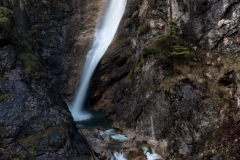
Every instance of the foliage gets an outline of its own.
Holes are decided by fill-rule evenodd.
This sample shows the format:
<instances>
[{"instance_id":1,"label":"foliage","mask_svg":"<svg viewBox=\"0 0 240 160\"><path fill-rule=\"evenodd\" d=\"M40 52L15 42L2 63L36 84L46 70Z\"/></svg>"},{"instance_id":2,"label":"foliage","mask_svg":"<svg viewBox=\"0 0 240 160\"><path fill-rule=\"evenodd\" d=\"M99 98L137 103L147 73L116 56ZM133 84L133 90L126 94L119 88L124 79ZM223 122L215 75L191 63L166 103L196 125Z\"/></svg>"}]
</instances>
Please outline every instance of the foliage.
<instances>
[{"instance_id":1,"label":"foliage","mask_svg":"<svg viewBox=\"0 0 240 160\"><path fill-rule=\"evenodd\" d=\"M147 47L143 49L143 53L141 54L143 54L143 58L146 58L148 55L153 54L155 55L158 51L156 49L149 47Z\"/></svg>"},{"instance_id":2,"label":"foliage","mask_svg":"<svg viewBox=\"0 0 240 160\"><path fill-rule=\"evenodd\" d=\"M23 52L28 53L32 51L32 48L24 39L21 43L21 47L23 50Z\"/></svg>"},{"instance_id":3,"label":"foliage","mask_svg":"<svg viewBox=\"0 0 240 160\"><path fill-rule=\"evenodd\" d=\"M22 40L19 36L17 31L15 28L11 29L10 33L14 41L15 41L20 45L18 46L22 48L22 52L27 53L28 53L32 52L32 48L28 43L26 40Z\"/></svg>"},{"instance_id":4,"label":"foliage","mask_svg":"<svg viewBox=\"0 0 240 160\"><path fill-rule=\"evenodd\" d=\"M39 70L39 64L38 60L33 54L27 53L20 53L18 56L19 60L23 63L24 69L26 72L30 74L35 72Z\"/></svg>"},{"instance_id":5,"label":"foliage","mask_svg":"<svg viewBox=\"0 0 240 160\"><path fill-rule=\"evenodd\" d=\"M129 77L125 77L121 82L124 84L131 84L132 81L131 80Z\"/></svg>"},{"instance_id":6,"label":"foliage","mask_svg":"<svg viewBox=\"0 0 240 160\"><path fill-rule=\"evenodd\" d=\"M152 0L148 0L148 5L149 3L150 8L154 10L160 7L166 7L168 4L165 2L161 2L157 3Z\"/></svg>"},{"instance_id":7,"label":"foliage","mask_svg":"<svg viewBox=\"0 0 240 160\"><path fill-rule=\"evenodd\" d=\"M151 44L151 46L160 51L161 51L162 54L167 55L168 55L169 51L170 52L171 45L170 41L171 43L170 39L171 40L170 36L163 36L161 37L160 37Z\"/></svg>"},{"instance_id":8,"label":"foliage","mask_svg":"<svg viewBox=\"0 0 240 160\"><path fill-rule=\"evenodd\" d=\"M171 51L169 55L171 57L186 57L190 55L191 55L191 53L187 47L186 48L182 42L181 38L179 37L177 27L176 22L172 21L170 22L171 30L171 40L172 42Z\"/></svg>"},{"instance_id":9,"label":"foliage","mask_svg":"<svg viewBox=\"0 0 240 160\"><path fill-rule=\"evenodd\" d=\"M25 155L28 160L28 158L31 159L36 159L37 155L36 154L26 153L26 155Z\"/></svg>"},{"instance_id":10,"label":"foliage","mask_svg":"<svg viewBox=\"0 0 240 160\"><path fill-rule=\"evenodd\" d=\"M5 7L1 6L0 7L0 26L10 25L8 24L10 24L10 20L12 16L13 12Z\"/></svg>"},{"instance_id":11,"label":"foliage","mask_svg":"<svg viewBox=\"0 0 240 160\"><path fill-rule=\"evenodd\" d=\"M218 85L216 88L216 92L219 97L219 98L223 98L224 97L224 93L220 88Z\"/></svg>"},{"instance_id":12,"label":"foliage","mask_svg":"<svg viewBox=\"0 0 240 160\"><path fill-rule=\"evenodd\" d=\"M138 30L138 35L142 35L146 34L149 30L150 29L149 25L145 25L141 26Z\"/></svg>"},{"instance_id":13,"label":"foliage","mask_svg":"<svg viewBox=\"0 0 240 160\"><path fill-rule=\"evenodd\" d=\"M19 142L27 146L28 147L36 148L36 142L37 140L42 138L47 137L57 132L65 133L67 129L66 130L66 126L60 126L62 127L58 126L60 127L50 127L46 129L31 135L27 136L28 137L24 136L19 137Z\"/></svg>"},{"instance_id":14,"label":"foliage","mask_svg":"<svg viewBox=\"0 0 240 160\"><path fill-rule=\"evenodd\" d=\"M0 102L7 98L8 97L12 95L8 94L2 94L4 95L0 95Z\"/></svg>"}]
</instances>

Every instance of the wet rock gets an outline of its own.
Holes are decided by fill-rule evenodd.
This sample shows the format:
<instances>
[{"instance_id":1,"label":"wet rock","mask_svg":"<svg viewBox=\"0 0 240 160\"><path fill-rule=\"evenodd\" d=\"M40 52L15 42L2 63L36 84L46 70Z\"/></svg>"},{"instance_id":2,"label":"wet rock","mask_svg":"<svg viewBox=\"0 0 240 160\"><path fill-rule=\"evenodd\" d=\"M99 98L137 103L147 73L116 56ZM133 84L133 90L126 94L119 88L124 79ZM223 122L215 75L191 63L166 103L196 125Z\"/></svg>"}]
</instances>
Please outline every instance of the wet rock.
<instances>
[{"instance_id":1,"label":"wet rock","mask_svg":"<svg viewBox=\"0 0 240 160\"><path fill-rule=\"evenodd\" d=\"M137 146L136 142L134 141L124 141L121 145L120 149L121 148L133 148Z\"/></svg>"}]
</instances>

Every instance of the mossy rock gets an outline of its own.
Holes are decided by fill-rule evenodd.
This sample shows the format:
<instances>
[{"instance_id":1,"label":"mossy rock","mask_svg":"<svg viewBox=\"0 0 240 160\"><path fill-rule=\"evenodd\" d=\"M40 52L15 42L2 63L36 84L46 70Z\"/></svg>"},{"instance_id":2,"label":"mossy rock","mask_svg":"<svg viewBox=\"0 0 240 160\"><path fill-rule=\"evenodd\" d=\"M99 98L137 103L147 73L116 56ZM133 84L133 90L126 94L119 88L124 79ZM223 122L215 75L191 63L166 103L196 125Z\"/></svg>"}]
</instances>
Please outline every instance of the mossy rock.
<instances>
[{"instance_id":1,"label":"mossy rock","mask_svg":"<svg viewBox=\"0 0 240 160\"><path fill-rule=\"evenodd\" d=\"M25 157L28 159L35 160L37 156L36 154L26 153Z\"/></svg>"},{"instance_id":2,"label":"mossy rock","mask_svg":"<svg viewBox=\"0 0 240 160\"><path fill-rule=\"evenodd\" d=\"M10 20L13 14L13 12L7 8L2 6L0 6L0 25L2 26L6 26L10 24L11 20Z\"/></svg>"},{"instance_id":3,"label":"mossy rock","mask_svg":"<svg viewBox=\"0 0 240 160\"><path fill-rule=\"evenodd\" d=\"M137 31L139 36L146 34L150 29L150 26L148 25L142 25L144 26L139 27L138 31Z\"/></svg>"},{"instance_id":4,"label":"mossy rock","mask_svg":"<svg viewBox=\"0 0 240 160\"><path fill-rule=\"evenodd\" d=\"M36 146L36 144L35 144L38 139L50 136L51 135L58 132L66 133L67 130L65 126L61 126L63 127L52 127L48 128L45 130L38 132L27 137L26 136L22 136L19 138L19 142L22 144L24 144L29 147L35 148ZM52 142L55 140L50 140L49 143L49 145L54 145L55 142Z\"/></svg>"},{"instance_id":5,"label":"mossy rock","mask_svg":"<svg viewBox=\"0 0 240 160\"><path fill-rule=\"evenodd\" d=\"M40 67L38 60L33 54L29 53L21 53L18 55L18 59L23 63L24 69L27 73L31 74L37 72L39 69L39 65Z\"/></svg>"},{"instance_id":6,"label":"mossy rock","mask_svg":"<svg viewBox=\"0 0 240 160\"><path fill-rule=\"evenodd\" d=\"M143 58L145 58L149 55L152 54L156 55L155 54L159 52L155 49L150 47L147 47L143 49L143 54L142 52Z\"/></svg>"},{"instance_id":7,"label":"mossy rock","mask_svg":"<svg viewBox=\"0 0 240 160\"><path fill-rule=\"evenodd\" d=\"M0 102L7 98L8 97L12 95L8 94L2 94L4 95L0 95Z\"/></svg>"}]
</instances>

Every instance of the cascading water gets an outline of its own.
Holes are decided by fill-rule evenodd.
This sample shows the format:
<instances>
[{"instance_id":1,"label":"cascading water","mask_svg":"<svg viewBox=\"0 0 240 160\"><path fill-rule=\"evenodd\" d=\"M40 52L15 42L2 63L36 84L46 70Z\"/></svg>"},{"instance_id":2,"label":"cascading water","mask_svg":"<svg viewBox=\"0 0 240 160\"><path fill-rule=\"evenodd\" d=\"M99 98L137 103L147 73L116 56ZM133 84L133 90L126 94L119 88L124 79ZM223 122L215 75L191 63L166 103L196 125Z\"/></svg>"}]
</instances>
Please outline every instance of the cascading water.
<instances>
[{"instance_id":1,"label":"cascading water","mask_svg":"<svg viewBox=\"0 0 240 160\"><path fill-rule=\"evenodd\" d=\"M113 39L117 30L119 24L124 12L127 0L110 0L108 6L106 13L105 13L103 18L101 18L95 30L94 38L91 50L88 52L81 77L81 80L80 85L74 100L73 106L70 110L75 121L79 121L84 120L91 118L91 114L83 111L83 107L87 92L89 85L90 80L100 60L106 51Z\"/></svg>"}]
</instances>

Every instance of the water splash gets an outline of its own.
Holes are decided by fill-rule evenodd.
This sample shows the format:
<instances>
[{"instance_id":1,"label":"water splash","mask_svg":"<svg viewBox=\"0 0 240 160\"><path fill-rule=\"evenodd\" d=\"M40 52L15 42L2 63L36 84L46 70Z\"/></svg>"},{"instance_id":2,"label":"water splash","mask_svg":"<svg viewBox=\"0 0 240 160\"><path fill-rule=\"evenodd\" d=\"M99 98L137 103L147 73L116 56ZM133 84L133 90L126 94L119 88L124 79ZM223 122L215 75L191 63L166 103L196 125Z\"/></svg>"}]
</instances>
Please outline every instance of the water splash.
<instances>
[{"instance_id":1,"label":"water splash","mask_svg":"<svg viewBox=\"0 0 240 160\"><path fill-rule=\"evenodd\" d=\"M143 150L145 154L146 152L147 159L150 160L164 160L160 155L156 154L154 149L152 147L151 150L151 154L146 147L143 147Z\"/></svg>"},{"instance_id":2,"label":"water splash","mask_svg":"<svg viewBox=\"0 0 240 160\"><path fill-rule=\"evenodd\" d=\"M128 160L124 157L126 156L122 153L117 152L115 151L113 156L111 156L111 160Z\"/></svg>"},{"instance_id":3,"label":"water splash","mask_svg":"<svg viewBox=\"0 0 240 160\"><path fill-rule=\"evenodd\" d=\"M91 50L88 52L86 60L84 66L81 78L82 78L80 84L77 94L74 101L73 106L70 110L75 121L79 121L84 120L91 118L91 114L87 112L83 111L83 107L90 81L93 74L100 60L106 51L113 39L116 33L119 24L124 12L127 0L110 0L108 7L105 14L104 15L100 20L95 30L94 38Z\"/></svg>"},{"instance_id":4,"label":"water splash","mask_svg":"<svg viewBox=\"0 0 240 160\"><path fill-rule=\"evenodd\" d=\"M112 138L113 139L116 141L121 142L128 140L130 140L130 139L126 137L127 136L121 134L117 134L116 130L112 129L111 129L104 131L100 131L100 135L103 136L110 135Z\"/></svg>"}]
</instances>

